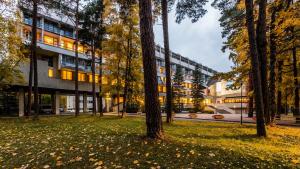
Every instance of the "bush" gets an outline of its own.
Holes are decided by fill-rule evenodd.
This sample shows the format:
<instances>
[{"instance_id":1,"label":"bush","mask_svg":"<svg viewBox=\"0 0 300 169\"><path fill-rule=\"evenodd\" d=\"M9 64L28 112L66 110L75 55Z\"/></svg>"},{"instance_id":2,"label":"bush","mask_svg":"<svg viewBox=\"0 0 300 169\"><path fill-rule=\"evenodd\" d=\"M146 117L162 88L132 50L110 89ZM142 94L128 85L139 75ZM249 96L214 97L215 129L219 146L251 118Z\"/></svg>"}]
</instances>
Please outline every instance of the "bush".
<instances>
[{"instance_id":1,"label":"bush","mask_svg":"<svg viewBox=\"0 0 300 169\"><path fill-rule=\"evenodd\" d=\"M137 113L138 112L140 108L139 104L133 103L129 104L128 104L126 108L126 112L129 113Z\"/></svg>"}]
</instances>

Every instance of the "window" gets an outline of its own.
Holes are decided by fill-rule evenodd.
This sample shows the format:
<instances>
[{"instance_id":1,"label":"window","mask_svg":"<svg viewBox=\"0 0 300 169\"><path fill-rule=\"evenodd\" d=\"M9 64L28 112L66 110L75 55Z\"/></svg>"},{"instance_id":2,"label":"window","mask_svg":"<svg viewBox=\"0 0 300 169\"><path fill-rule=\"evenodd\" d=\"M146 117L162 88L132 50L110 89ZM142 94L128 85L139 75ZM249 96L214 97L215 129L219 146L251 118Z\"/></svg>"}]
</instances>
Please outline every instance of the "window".
<instances>
[{"instance_id":1,"label":"window","mask_svg":"<svg viewBox=\"0 0 300 169\"><path fill-rule=\"evenodd\" d=\"M53 76L54 78L54 73L53 69L49 68L51 69L48 69L48 77L52 78Z\"/></svg>"},{"instance_id":2,"label":"window","mask_svg":"<svg viewBox=\"0 0 300 169\"><path fill-rule=\"evenodd\" d=\"M60 29L58 28L57 24L49 22L50 21L45 21L44 24L44 29L47 31L52 32L58 34L59 34Z\"/></svg>"},{"instance_id":3,"label":"window","mask_svg":"<svg viewBox=\"0 0 300 169\"><path fill-rule=\"evenodd\" d=\"M72 80L73 79L72 76L72 72L70 71L62 70L61 77L63 80Z\"/></svg>"},{"instance_id":4,"label":"window","mask_svg":"<svg viewBox=\"0 0 300 169\"><path fill-rule=\"evenodd\" d=\"M68 28L63 28L61 29L62 31L62 35L64 36L73 38L73 30Z\"/></svg>"},{"instance_id":5,"label":"window","mask_svg":"<svg viewBox=\"0 0 300 169\"><path fill-rule=\"evenodd\" d=\"M44 38L44 43L49 45L56 46L58 45L58 39L56 38L45 35Z\"/></svg>"},{"instance_id":6,"label":"window","mask_svg":"<svg viewBox=\"0 0 300 169\"><path fill-rule=\"evenodd\" d=\"M92 75L89 75L89 82L92 83L93 82ZM95 83L98 83L98 75L95 75Z\"/></svg>"},{"instance_id":7,"label":"window","mask_svg":"<svg viewBox=\"0 0 300 169\"><path fill-rule=\"evenodd\" d=\"M78 52L83 53L84 53L84 49L82 45L78 45Z\"/></svg>"},{"instance_id":8,"label":"window","mask_svg":"<svg viewBox=\"0 0 300 169\"><path fill-rule=\"evenodd\" d=\"M68 41L64 41L62 40L60 45L62 49L63 48L69 50L73 50L73 43Z\"/></svg>"},{"instance_id":9,"label":"window","mask_svg":"<svg viewBox=\"0 0 300 169\"><path fill-rule=\"evenodd\" d=\"M78 73L78 81L84 82L85 80L85 74L83 73Z\"/></svg>"}]
</instances>

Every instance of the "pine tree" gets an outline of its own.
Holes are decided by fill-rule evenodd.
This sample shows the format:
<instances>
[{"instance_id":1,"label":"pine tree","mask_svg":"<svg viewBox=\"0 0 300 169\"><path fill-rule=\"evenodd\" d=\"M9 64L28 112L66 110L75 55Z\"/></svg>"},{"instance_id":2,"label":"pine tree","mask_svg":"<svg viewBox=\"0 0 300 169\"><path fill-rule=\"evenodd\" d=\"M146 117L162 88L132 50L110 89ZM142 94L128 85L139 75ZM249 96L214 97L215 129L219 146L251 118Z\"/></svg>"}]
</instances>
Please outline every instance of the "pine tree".
<instances>
[{"instance_id":1,"label":"pine tree","mask_svg":"<svg viewBox=\"0 0 300 169\"><path fill-rule=\"evenodd\" d=\"M181 99L184 95L183 85L184 81L183 73L182 68L178 65L177 64L176 69L173 79L173 97L174 111L177 113L181 112L182 108Z\"/></svg>"},{"instance_id":2,"label":"pine tree","mask_svg":"<svg viewBox=\"0 0 300 169\"><path fill-rule=\"evenodd\" d=\"M152 17L152 0L143 0L139 2L140 30L141 34L140 39L141 37L142 50L143 58L144 78L145 100L146 123L147 125L147 136L151 138L162 138L163 136L162 119L160 109L158 90L157 85L158 87L157 74L156 63L155 52L155 48Z\"/></svg>"},{"instance_id":3,"label":"pine tree","mask_svg":"<svg viewBox=\"0 0 300 169\"><path fill-rule=\"evenodd\" d=\"M99 51L100 46L103 38L104 38L105 29L103 26L102 22L103 18L102 19L102 14L104 10L103 0L95 0L91 2L90 2L85 6L84 10L80 13L82 22L81 21L80 25L82 28L79 32L79 38L81 39L82 43L89 46L92 54L92 82L93 110L93 114L96 115L96 87L95 76L96 68L95 64L96 60L95 57L96 51Z\"/></svg>"},{"instance_id":4,"label":"pine tree","mask_svg":"<svg viewBox=\"0 0 300 169\"><path fill-rule=\"evenodd\" d=\"M203 75L201 71L201 70L198 65L194 68L196 69L193 71L192 88L192 94L194 109L195 112L201 111L202 110L201 103L203 102L204 98L204 88L205 90L204 83Z\"/></svg>"}]
</instances>

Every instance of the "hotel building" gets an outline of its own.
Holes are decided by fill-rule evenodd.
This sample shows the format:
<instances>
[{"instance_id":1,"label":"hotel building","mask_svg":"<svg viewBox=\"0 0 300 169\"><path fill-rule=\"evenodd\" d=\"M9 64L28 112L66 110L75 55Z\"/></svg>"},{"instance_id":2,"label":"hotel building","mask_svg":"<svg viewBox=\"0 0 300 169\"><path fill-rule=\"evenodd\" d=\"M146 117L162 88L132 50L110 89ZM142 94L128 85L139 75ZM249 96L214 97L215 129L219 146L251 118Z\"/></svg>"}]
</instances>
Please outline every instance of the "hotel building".
<instances>
[{"instance_id":1,"label":"hotel building","mask_svg":"<svg viewBox=\"0 0 300 169\"><path fill-rule=\"evenodd\" d=\"M39 100L41 109L41 113L59 114L63 112L73 112L75 107L74 102L74 84L75 62L74 41L75 35L72 22L68 18L59 16L53 12L51 12L39 7L37 39L38 38L37 46L38 62ZM24 82L12 84L8 90L0 92L0 116L23 116L27 104L27 97L29 73L29 62L20 64L20 69L23 74ZM78 77L79 81L80 107L80 112L89 112L92 108L92 100L91 96L92 86L91 55L89 50L80 44L78 49L79 55L79 72ZM186 107L190 107L192 103L191 94L191 86L192 72L197 64L199 65L206 81L217 72L209 68L193 61L187 58L171 52L172 74L177 66L181 66L183 69L185 80L184 84L185 88L186 97L182 98L182 102ZM164 49L156 45L156 50L159 90L160 94L159 98L163 106L166 96L164 58ZM32 19L28 10L22 8L22 14L23 22L20 26L20 34L25 44L30 44ZM116 105L111 97L109 96L103 98L104 112L112 111L112 107ZM106 78L110 74L104 74L102 81L102 85L109 85ZM98 83L98 70L99 65L96 64L96 83ZM96 84L96 91L98 94L99 86ZM98 58L96 54L96 62L97 64ZM105 64L105 60L102 62Z\"/></svg>"}]
</instances>

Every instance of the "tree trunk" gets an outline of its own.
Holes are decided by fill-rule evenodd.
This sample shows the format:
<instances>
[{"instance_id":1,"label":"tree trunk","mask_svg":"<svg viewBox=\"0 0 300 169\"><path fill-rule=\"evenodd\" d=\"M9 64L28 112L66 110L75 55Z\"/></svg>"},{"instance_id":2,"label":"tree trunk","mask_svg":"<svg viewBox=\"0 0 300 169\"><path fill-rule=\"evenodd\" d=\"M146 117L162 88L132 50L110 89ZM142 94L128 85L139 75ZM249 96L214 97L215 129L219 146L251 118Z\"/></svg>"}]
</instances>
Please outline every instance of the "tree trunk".
<instances>
[{"instance_id":1,"label":"tree trunk","mask_svg":"<svg viewBox=\"0 0 300 169\"><path fill-rule=\"evenodd\" d=\"M252 94L252 95L249 96L248 107L248 117L253 117L253 105L254 107L253 101L253 93ZM248 86L248 92L253 92L253 83L252 73L250 72L249 71Z\"/></svg>"},{"instance_id":2,"label":"tree trunk","mask_svg":"<svg viewBox=\"0 0 300 169\"><path fill-rule=\"evenodd\" d=\"M120 113L120 104L119 106L120 102L120 84L121 86L120 79L120 66L121 58L119 58L117 66L117 87L116 85L117 93L117 112L119 117Z\"/></svg>"},{"instance_id":3,"label":"tree trunk","mask_svg":"<svg viewBox=\"0 0 300 169\"><path fill-rule=\"evenodd\" d=\"M100 55L99 58L99 105L97 106L99 106L98 110L99 108L100 117L104 116L103 115L103 104L102 97L103 99L102 94L102 54L103 50L102 52L103 47L102 46L103 36L101 36L99 44ZM100 17L100 24L103 28L103 12L101 12ZM103 1L101 1L102 3L103 6Z\"/></svg>"},{"instance_id":4,"label":"tree trunk","mask_svg":"<svg viewBox=\"0 0 300 169\"><path fill-rule=\"evenodd\" d=\"M99 109L100 117L104 116L103 115L103 109L102 94L102 40L101 38L99 49L100 49L99 64Z\"/></svg>"},{"instance_id":5,"label":"tree trunk","mask_svg":"<svg viewBox=\"0 0 300 169\"><path fill-rule=\"evenodd\" d=\"M33 0L33 16L32 33L32 53L34 73L34 119L38 119L39 111L38 94L38 77L37 52L37 22L38 4L37 0Z\"/></svg>"},{"instance_id":6,"label":"tree trunk","mask_svg":"<svg viewBox=\"0 0 300 169\"><path fill-rule=\"evenodd\" d=\"M293 58L293 68L294 84L294 96L295 94L294 99L294 116L297 116L295 117L300 118L299 115L300 115L299 104L300 104L299 97L299 89L298 76L297 62L296 47L294 47L292 52Z\"/></svg>"},{"instance_id":7,"label":"tree trunk","mask_svg":"<svg viewBox=\"0 0 300 169\"><path fill-rule=\"evenodd\" d=\"M79 114L79 97L78 80L78 66L79 62L78 55L78 46L79 40L78 36L79 14L79 0L77 0L76 3L76 12L75 17L76 21L75 22L75 73L74 77L75 83L75 116L78 116Z\"/></svg>"},{"instance_id":8,"label":"tree trunk","mask_svg":"<svg viewBox=\"0 0 300 169\"><path fill-rule=\"evenodd\" d=\"M278 78L277 85L277 108L276 112L277 110L277 114L279 117L282 112L282 86L281 87L282 83L282 71L283 61L278 61L278 71L277 80Z\"/></svg>"},{"instance_id":9,"label":"tree trunk","mask_svg":"<svg viewBox=\"0 0 300 169\"><path fill-rule=\"evenodd\" d=\"M262 136L266 137L266 132L264 118L264 106L262 90L261 83L261 75L260 71L258 54L257 49L255 35L255 30L253 14L253 0L247 0L245 1L246 11L246 18L248 33L249 42L251 58L251 68L253 77L253 81L256 109L256 115L257 135L261 137Z\"/></svg>"},{"instance_id":10,"label":"tree trunk","mask_svg":"<svg viewBox=\"0 0 300 169\"><path fill-rule=\"evenodd\" d=\"M163 0L161 1L162 7L162 15L163 29L164 43L165 55L166 81L166 90L167 94L166 101L166 112L167 116L166 121L167 123L171 123L173 119L172 118L172 90L171 81L170 62L170 58L169 41L168 22L168 2L167 0Z\"/></svg>"},{"instance_id":11,"label":"tree trunk","mask_svg":"<svg viewBox=\"0 0 300 169\"><path fill-rule=\"evenodd\" d=\"M27 110L24 115L26 117L30 116L31 112L31 108L32 106L31 101L32 103L31 99L32 101L32 83L33 67L33 43L31 45L30 61L29 77L28 92L28 101ZM33 42L33 40L31 41Z\"/></svg>"},{"instance_id":12,"label":"tree trunk","mask_svg":"<svg viewBox=\"0 0 300 169\"><path fill-rule=\"evenodd\" d=\"M275 7L271 9L271 14L270 33L270 41L269 45L270 51L270 66L269 85L269 108L271 116L271 122L273 123L275 119L276 110L275 93L275 78L276 74L275 74L276 56L276 41L275 26L275 22L277 10Z\"/></svg>"},{"instance_id":13,"label":"tree trunk","mask_svg":"<svg viewBox=\"0 0 300 169\"><path fill-rule=\"evenodd\" d=\"M125 81L123 100L123 110L121 118L122 117L123 119L125 112L126 114L127 104L127 100L129 80L130 75L131 71L131 67L132 53L132 49L131 51L132 45L132 31L133 27L132 26L132 22L129 29L129 34L128 45L127 43L128 47L128 51L126 60L125 75Z\"/></svg>"},{"instance_id":14,"label":"tree trunk","mask_svg":"<svg viewBox=\"0 0 300 169\"><path fill-rule=\"evenodd\" d=\"M156 63L155 52L154 36L153 29L152 6L151 0L140 0L139 3L140 29L142 49L144 76L145 101L146 122L147 128L147 137L155 139L163 138L162 117L161 118L160 105L158 95L158 88Z\"/></svg>"},{"instance_id":15,"label":"tree trunk","mask_svg":"<svg viewBox=\"0 0 300 169\"><path fill-rule=\"evenodd\" d=\"M95 87L96 89L95 74L95 44L93 39L92 42L93 40L92 45L92 90L93 106L93 114L95 117L96 113L96 92Z\"/></svg>"},{"instance_id":16,"label":"tree trunk","mask_svg":"<svg viewBox=\"0 0 300 169\"><path fill-rule=\"evenodd\" d=\"M259 0L259 15L258 17L256 35L257 35L256 40L257 45L258 57L260 62L261 80L261 85L263 94L264 110L264 115L266 124L269 124L271 120L270 121L270 117L268 105L268 92L267 69L267 51L266 26L266 7L267 3L266 0Z\"/></svg>"}]
</instances>

